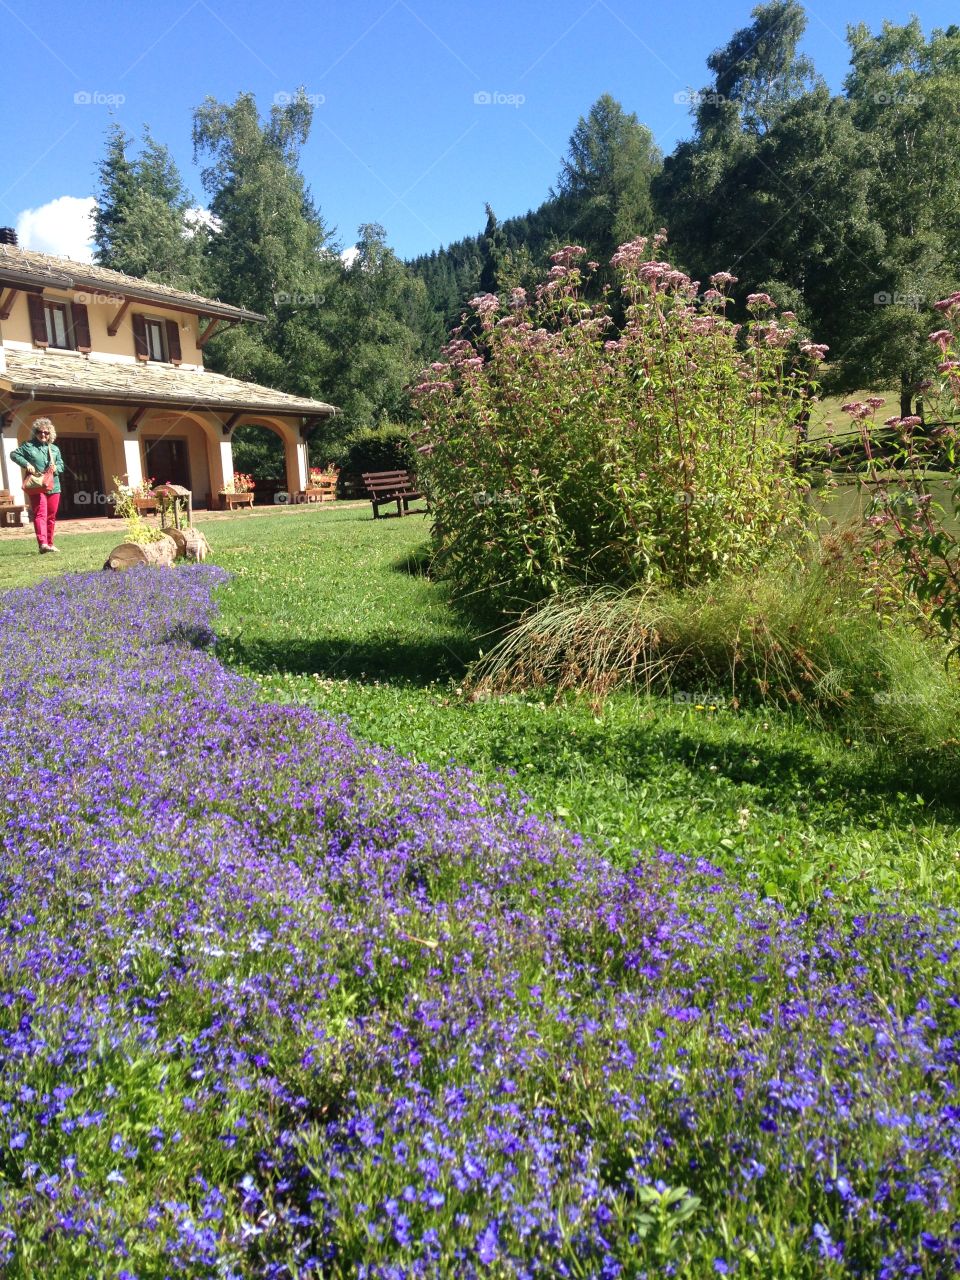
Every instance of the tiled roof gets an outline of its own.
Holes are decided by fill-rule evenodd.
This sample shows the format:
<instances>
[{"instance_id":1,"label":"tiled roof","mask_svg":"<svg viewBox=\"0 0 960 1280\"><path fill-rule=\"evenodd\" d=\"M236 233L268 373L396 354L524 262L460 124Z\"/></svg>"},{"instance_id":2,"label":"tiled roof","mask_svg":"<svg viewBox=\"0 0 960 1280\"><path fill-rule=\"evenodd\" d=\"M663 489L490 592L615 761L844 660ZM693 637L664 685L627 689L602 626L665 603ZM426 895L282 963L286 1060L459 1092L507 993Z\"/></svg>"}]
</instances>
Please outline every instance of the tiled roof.
<instances>
[{"instance_id":1,"label":"tiled roof","mask_svg":"<svg viewBox=\"0 0 960 1280\"><path fill-rule=\"evenodd\" d=\"M183 310L235 319L263 322L266 318L258 313L144 279L134 277L97 265L33 251L17 246L0 244L0 282L12 285L38 285L60 289L87 289L98 292L111 292L137 299L150 300Z\"/></svg>"},{"instance_id":2,"label":"tiled roof","mask_svg":"<svg viewBox=\"0 0 960 1280\"><path fill-rule=\"evenodd\" d=\"M165 405L229 411L257 411L306 416L327 416L336 412L335 407L324 402L291 395L271 388L231 378L205 370L193 371L154 362L132 364L93 359L46 350L5 349L6 370L0 380L14 394L32 393L38 398L66 398L104 403Z\"/></svg>"}]
</instances>

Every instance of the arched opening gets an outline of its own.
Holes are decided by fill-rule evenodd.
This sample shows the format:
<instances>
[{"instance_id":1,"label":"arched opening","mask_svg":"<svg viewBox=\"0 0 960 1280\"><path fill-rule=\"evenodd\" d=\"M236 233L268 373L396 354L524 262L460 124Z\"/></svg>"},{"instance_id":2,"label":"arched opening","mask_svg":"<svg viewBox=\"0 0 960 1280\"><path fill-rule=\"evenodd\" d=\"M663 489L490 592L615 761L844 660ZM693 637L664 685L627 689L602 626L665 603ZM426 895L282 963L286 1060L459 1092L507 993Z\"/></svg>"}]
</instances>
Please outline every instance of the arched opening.
<instances>
[{"instance_id":1,"label":"arched opening","mask_svg":"<svg viewBox=\"0 0 960 1280\"><path fill-rule=\"evenodd\" d=\"M108 415L91 406L63 404L45 405L41 402L33 402L18 426L18 438L28 439L32 422L39 417L48 417L53 421L57 434L57 444L64 462L64 470L61 476L61 497L58 520L109 515L113 487L112 476L123 469L123 452L118 430Z\"/></svg>"},{"instance_id":2,"label":"arched opening","mask_svg":"<svg viewBox=\"0 0 960 1280\"><path fill-rule=\"evenodd\" d=\"M245 423L235 427L231 437L234 471L252 476L254 483L254 504L273 504L276 494L288 490L288 474L285 442L276 430L264 425Z\"/></svg>"}]
</instances>

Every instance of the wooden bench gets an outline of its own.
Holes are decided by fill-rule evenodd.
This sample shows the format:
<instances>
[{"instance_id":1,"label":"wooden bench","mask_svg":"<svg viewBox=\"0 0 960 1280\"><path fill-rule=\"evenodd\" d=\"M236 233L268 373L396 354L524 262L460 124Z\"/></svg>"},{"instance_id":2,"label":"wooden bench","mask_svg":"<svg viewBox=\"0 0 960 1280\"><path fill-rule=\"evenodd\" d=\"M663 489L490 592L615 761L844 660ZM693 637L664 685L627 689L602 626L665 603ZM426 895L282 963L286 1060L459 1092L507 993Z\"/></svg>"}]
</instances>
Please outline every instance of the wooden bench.
<instances>
[{"instance_id":1,"label":"wooden bench","mask_svg":"<svg viewBox=\"0 0 960 1280\"><path fill-rule=\"evenodd\" d=\"M415 482L408 471L403 470L385 472L363 473L363 479L372 503L374 519L379 518L379 506L396 503L398 517L408 513L410 501L425 500L425 495L416 488Z\"/></svg>"},{"instance_id":2,"label":"wooden bench","mask_svg":"<svg viewBox=\"0 0 960 1280\"><path fill-rule=\"evenodd\" d=\"M0 490L0 526L18 528L22 526L22 515L25 510L25 505L14 504L12 494L5 490Z\"/></svg>"}]
</instances>

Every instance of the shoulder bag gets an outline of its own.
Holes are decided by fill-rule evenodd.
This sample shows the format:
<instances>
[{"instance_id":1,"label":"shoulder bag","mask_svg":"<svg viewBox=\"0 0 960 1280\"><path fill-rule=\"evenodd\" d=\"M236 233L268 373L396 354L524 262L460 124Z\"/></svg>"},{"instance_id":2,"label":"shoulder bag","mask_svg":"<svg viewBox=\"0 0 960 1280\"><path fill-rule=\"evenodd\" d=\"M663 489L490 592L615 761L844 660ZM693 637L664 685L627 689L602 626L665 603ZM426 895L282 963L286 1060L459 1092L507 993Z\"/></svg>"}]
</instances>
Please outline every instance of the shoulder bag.
<instances>
[{"instance_id":1,"label":"shoulder bag","mask_svg":"<svg viewBox=\"0 0 960 1280\"><path fill-rule=\"evenodd\" d=\"M35 492L52 493L55 480L55 469L52 456L52 449L48 444L48 464L45 470L41 473L34 472L24 476L23 486L24 492Z\"/></svg>"}]
</instances>

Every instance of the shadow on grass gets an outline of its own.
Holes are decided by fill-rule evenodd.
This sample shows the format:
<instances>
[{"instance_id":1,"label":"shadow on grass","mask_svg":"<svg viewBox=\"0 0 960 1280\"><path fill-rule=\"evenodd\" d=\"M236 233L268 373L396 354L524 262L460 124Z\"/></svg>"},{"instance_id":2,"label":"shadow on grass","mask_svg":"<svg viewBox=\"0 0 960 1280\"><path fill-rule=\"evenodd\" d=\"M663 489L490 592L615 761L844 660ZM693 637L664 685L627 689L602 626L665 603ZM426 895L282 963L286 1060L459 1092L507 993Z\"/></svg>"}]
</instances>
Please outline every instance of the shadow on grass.
<instances>
[{"instance_id":1,"label":"shadow on grass","mask_svg":"<svg viewBox=\"0 0 960 1280\"><path fill-rule=\"evenodd\" d=\"M768 743L754 737L744 741L733 735L719 743L677 726L674 716L666 721L620 727L607 724L586 733L580 720L573 740L565 717L536 722L507 720L491 726L485 753L492 764L513 768L535 759L542 774L562 778L588 770L605 770L618 773L634 786L664 776L664 765L677 765L710 779L710 785L726 780L735 785L750 785L761 802L771 808L808 805L822 823L841 825L854 819L868 826L881 800L894 804L902 798L906 808L915 794L929 802L923 818L940 817L950 822L960 813L960 789L956 785L960 756L958 750L907 751L882 744L848 748L838 736L834 758L804 746L799 726L797 744L783 742L782 731ZM827 796L835 802L827 814L822 810Z\"/></svg>"},{"instance_id":2,"label":"shadow on grass","mask_svg":"<svg viewBox=\"0 0 960 1280\"><path fill-rule=\"evenodd\" d=\"M430 578L433 558L429 544L424 544L416 549L402 556L390 565L392 571L415 577Z\"/></svg>"},{"instance_id":3,"label":"shadow on grass","mask_svg":"<svg viewBox=\"0 0 960 1280\"><path fill-rule=\"evenodd\" d=\"M294 643L283 639L247 640L242 636L219 639L217 647L218 658L228 666L240 666L259 673L267 673L278 670L295 674L317 674L325 678L376 681L424 686L436 681L462 678L467 665L476 655L476 643L460 636L452 636L447 640L401 640L386 635L358 640L333 637Z\"/></svg>"},{"instance_id":4,"label":"shadow on grass","mask_svg":"<svg viewBox=\"0 0 960 1280\"><path fill-rule=\"evenodd\" d=\"M726 740L723 744L703 740L694 734L659 732L643 734L639 740L656 747L657 753L692 769L709 769L713 766L733 783L754 785L772 802L788 793L821 807L825 794L842 802L843 816L868 824L880 797L890 801L921 794L940 815L954 817L960 813L960 789L956 785L960 756L956 750L908 749L883 743L863 743L851 751L840 736L836 736L836 756L831 760L801 746L775 742Z\"/></svg>"}]
</instances>

